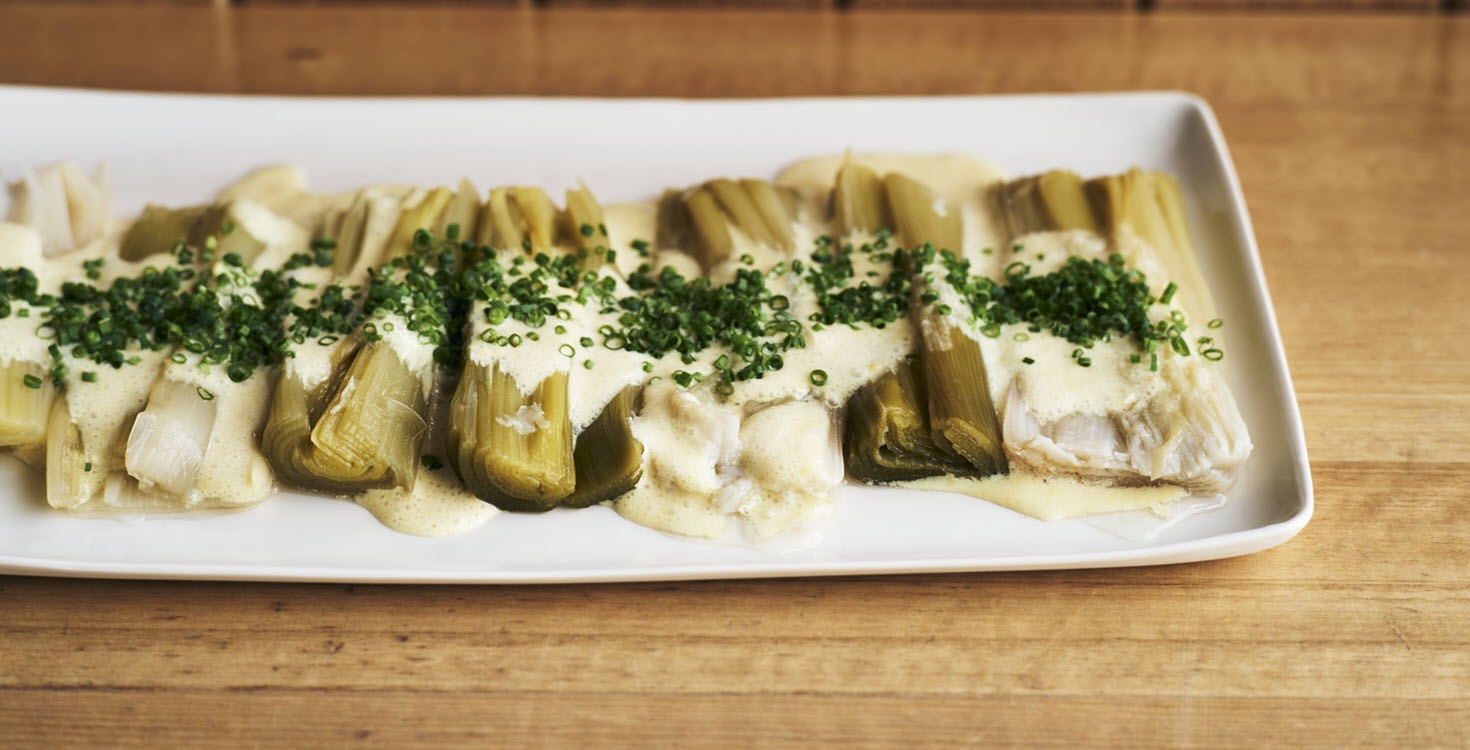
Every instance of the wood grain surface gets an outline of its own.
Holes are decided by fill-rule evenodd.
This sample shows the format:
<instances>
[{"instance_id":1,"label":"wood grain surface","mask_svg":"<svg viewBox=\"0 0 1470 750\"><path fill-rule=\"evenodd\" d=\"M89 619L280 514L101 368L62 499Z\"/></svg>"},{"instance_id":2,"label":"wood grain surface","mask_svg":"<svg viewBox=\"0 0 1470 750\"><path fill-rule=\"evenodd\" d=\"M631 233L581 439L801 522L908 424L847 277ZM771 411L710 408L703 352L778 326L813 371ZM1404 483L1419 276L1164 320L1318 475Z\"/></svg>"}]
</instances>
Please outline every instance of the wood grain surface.
<instances>
[{"instance_id":1,"label":"wood grain surface","mask_svg":"<svg viewBox=\"0 0 1470 750\"><path fill-rule=\"evenodd\" d=\"M788 746L1259 747L1470 747L1470 350L1463 338L1470 315L1470 22L1463 16L1150 15L339 8L136 9L0 6L0 82L138 89L309 94L575 94L703 97L814 94L965 94L1150 89L1190 89L1214 105L1241 175L1302 408L1316 488L1317 516L1297 538L1273 550L1237 559L1146 569L589 586L449 587L137 582L0 577L0 747Z\"/></svg>"}]
</instances>

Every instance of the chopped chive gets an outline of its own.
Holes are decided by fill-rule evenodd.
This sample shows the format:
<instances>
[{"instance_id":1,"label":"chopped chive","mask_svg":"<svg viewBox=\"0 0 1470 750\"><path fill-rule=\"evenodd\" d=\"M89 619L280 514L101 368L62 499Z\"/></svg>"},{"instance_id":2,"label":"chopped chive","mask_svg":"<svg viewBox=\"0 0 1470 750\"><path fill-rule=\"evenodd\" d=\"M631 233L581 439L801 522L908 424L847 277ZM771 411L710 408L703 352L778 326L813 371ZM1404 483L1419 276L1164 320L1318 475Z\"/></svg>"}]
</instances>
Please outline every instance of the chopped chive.
<instances>
[{"instance_id":1,"label":"chopped chive","mask_svg":"<svg viewBox=\"0 0 1470 750\"><path fill-rule=\"evenodd\" d=\"M1186 341L1180 336L1177 335L1170 338L1170 342L1171 346L1176 352L1182 356L1187 356L1190 354L1190 350Z\"/></svg>"},{"instance_id":2,"label":"chopped chive","mask_svg":"<svg viewBox=\"0 0 1470 750\"><path fill-rule=\"evenodd\" d=\"M1178 290L1177 285L1171 281L1166 287L1160 298L1160 303L1169 304Z\"/></svg>"}]
</instances>

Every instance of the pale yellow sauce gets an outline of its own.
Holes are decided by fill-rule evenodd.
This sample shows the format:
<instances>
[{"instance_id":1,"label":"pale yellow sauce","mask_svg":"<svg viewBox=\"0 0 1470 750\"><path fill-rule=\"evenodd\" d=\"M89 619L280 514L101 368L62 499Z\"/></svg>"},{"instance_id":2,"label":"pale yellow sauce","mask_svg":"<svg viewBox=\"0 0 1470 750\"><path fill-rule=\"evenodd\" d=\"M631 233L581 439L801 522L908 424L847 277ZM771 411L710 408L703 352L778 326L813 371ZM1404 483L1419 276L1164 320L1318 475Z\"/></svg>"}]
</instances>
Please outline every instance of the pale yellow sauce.
<instances>
[{"instance_id":1,"label":"pale yellow sauce","mask_svg":"<svg viewBox=\"0 0 1470 750\"><path fill-rule=\"evenodd\" d=\"M1014 472L1008 475L974 479L940 476L899 483L895 486L920 490L951 492L980 498L1032 517L1048 521L1127 511L1145 511L1163 516L1169 511L1168 504L1186 497L1188 493L1180 488L1168 485L1137 487L1117 487L1085 484L1073 481L1047 479Z\"/></svg>"},{"instance_id":2,"label":"pale yellow sauce","mask_svg":"<svg viewBox=\"0 0 1470 750\"><path fill-rule=\"evenodd\" d=\"M381 523L400 532L427 537L447 536L467 532L484 524L501 512L495 507L466 492L451 472L446 469L419 478L412 490L397 488L369 490L354 498L355 502L371 512Z\"/></svg>"}]
</instances>

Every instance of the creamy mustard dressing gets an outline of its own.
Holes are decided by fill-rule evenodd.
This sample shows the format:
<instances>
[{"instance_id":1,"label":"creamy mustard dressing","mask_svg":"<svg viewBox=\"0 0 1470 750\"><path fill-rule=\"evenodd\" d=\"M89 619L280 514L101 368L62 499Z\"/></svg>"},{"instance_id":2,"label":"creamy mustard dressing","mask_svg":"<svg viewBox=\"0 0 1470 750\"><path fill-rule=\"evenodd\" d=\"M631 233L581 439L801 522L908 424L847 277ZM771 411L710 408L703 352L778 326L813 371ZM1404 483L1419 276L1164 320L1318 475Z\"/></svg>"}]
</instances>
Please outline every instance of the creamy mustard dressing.
<instances>
[{"instance_id":1,"label":"creamy mustard dressing","mask_svg":"<svg viewBox=\"0 0 1470 750\"><path fill-rule=\"evenodd\" d=\"M1062 520L1099 514L1129 511L1145 511L1163 517L1170 511L1169 504L1189 495L1183 489L1170 485L1127 487L1092 485L1066 480L1049 479L1017 472L1006 475L975 479L939 476L899 483L895 485L919 490L950 492L976 497L1044 521Z\"/></svg>"},{"instance_id":2,"label":"creamy mustard dressing","mask_svg":"<svg viewBox=\"0 0 1470 750\"><path fill-rule=\"evenodd\" d=\"M834 325L815 331L808 320L818 301L796 273L766 275L771 291L788 296L794 317L805 325L806 347L784 352L785 366L760 379L735 383L730 394L716 394L712 378L686 389L671 382L675 370L710 374L723 351L715 346L686 363L673 353L658 360L605 345L600 328L617 323L617 312L601 312L598 302L564 305L571 315L535 328L507 319L493 333L520 336L520 347L481 341L482 323L469 338L467 357L511 373L525 395L553 372L568 372L573 428L578 436L626 385L646 382L631 430L645 448L642 481L611 505L636 523L686 536L718 539L736 527L762 540L820 519L843 478L840 410L852 393L890 369L916 346L914 325L905 318L881 328ZM736 251L707 274L718 283L748 265L764 270L809 254L818 237L830 232L825 198L844 159L851 158L882 173L896 171L923 182L960 212L964 228L962 254L979 271L999 279L1006 265L1020 259L1040 275L1060 266L1069 255L1105 258L1110 249L1103 239L1086 232L1040 233L1017 240L1023 251L1013 252L988 205L987 191L1005 176L986 161L964 156L857 155L815 158L789 166L775 183L804 195L793 256L733 231ZM1160 380L1127 359L1131 349L1122 342L1101 343L1090 350L1091 368L1078 367L1071 356L1074 345L1046 333L1024 335L1024 325L1004 326L995 339L977 332L958 293L940 278L932 287L953 310L946 320L979 342L987 363L992 400L1002 409L1014 390L1040 419L1125 410L1151 394ZM901 484L908 488L969 494L1047 521L1118 510L1161 510L1187 493L1173 486L1104 487L1019 473L978 480L942 476ZM482 525L500 511L465 492L447 467L421 473L412 487L370 491L353 498L387 526L427 537L457 533ZM118 435L143 405L164 357L143 352L141 365L109 373L106 385L69 383L67 397L88 446L97 446L102 467L113 468ZM281 165L257 171L221 192L221 198L248 201L297 229L316 225L328 210L346 210L353 194L331 196L308 193L301 169ZM241 384L230 383L223 373L169 365L168 374L215 393L220 407L211 446L254 446L274 375L263 371ZM633 240L653 241L657 233L655 202L605 206L609 243L617 257L609 273L626 294L624 279L643 263L674 268L690 279L703 273L697 260L679 252L657 252L649 259L630 249ZM254 449L233 451L235 461L218 456L199 477L200 495L210 486L216 505L242 502L269 489L270 470ZM422 190L376 189L367 241L382 251L402 209L422 198ZM308 384L329 378L335 345L307 343L284 366ZM378 330L409 365L426 365L433 352L402 324L387 330ZM449 386L435 386L425 454L442 456ZM16 319L0 320L0 358L38 357L25 336L8 335ZM39 253L38 241L0 224L0 256ZM1153 279L1164 273L1137 240L1117 250ZM858 278L889 268L861 252L852 256ZM540 426L533 404L521 420L529 431ZM125 482L112 481L114 498L133 498ZM256 236L287 242L285 226ZM125 273L129 265L110 259L107 273ZM86 258L109 251L94 244ZM844 238L860 245L874 237Z\"/></svg>"},{"instance_id":3,"label":"creamy mustard dressing","mask_svg":"<svg viewBox=\"0 0 1470 750\"><path fill-rule=\"evenodd\" d=\"M739 416L663 379L643 388L643 405L632 421L632 433L644 446L643 477L634 489L616 500L613 507L624 517L649 527L693 537L720 538L732 519L728 515L730 504L722 501L721 493L729 487L741 447Z\"/></svg>"},{"instance_id":4,"label":"creamy mustard dressing","mask_svg":"<svg viewBox=\"0 0 1470 750\"><path fill-rule=\"evenodd\" d=\"M831 491L842 482L844 476L840 446L840 430L831 411L821 402L792 400L774 404L753 413L742 421L739 434L742 447L737 464L743 473L754 480L750 493L735 509L747 523L756 538L767 538L792 528L814 515L825 513L832 503Z\"/></svg>"},{"instance_id":5,"label":"creamy mustard dressing","mask_svg":"<svg viewBox=\"0 0 1470 750\"><path fill-rule=\"evenodd\" d=\"M481 500L465 490L445 461L438 459L437 468L420 470L410 488L398 487L369 490L352 498L358 504L373 514L381 523L400 532L427 537L447 536L467 532L484 524L501 512L498 508ZM448 403L454 384L441 376L434 385L434 399L429 408L429 422L424 453L437 459L443 453L438 447L444 445L449 424Z\"/></svg>"},{"instance_id":6,"label":"creamy mustard dressing","mask_svg":"<svg viewBox=\"0 0 1470 750\"><path fill-rule=\"evenodd\" d=\"M356 503L371 512L381 523L400 532L427 537L449 536L466 532L482 525L500 513L499 509L466 492L453 473L447 469L420 475L412 489L394 488L369 490L353 498Z\"/></svg>"}]
</instances>

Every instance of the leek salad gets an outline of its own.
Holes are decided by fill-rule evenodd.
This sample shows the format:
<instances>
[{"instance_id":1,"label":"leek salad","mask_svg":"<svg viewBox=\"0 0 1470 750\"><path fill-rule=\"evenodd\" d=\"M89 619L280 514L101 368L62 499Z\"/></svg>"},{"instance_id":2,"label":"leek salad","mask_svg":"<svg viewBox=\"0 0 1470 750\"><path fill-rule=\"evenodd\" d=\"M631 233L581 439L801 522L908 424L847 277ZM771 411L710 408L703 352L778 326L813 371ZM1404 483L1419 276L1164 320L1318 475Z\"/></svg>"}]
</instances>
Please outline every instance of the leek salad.
<instances>
[{"instance_id":1,"label":"leek salad","mask_svg":"<svg viewBox=\"0 0 1470 750\"><path fill-rule=\"evenodd\" d=\"M557 199L534 186L370 187L333 197L309 193L299 168L266 167L199 206L149 206L132 221L110 222L106 171L89 178L73 163L43 167L12 187L12 212L0 235L0 444L46 474L47 502L61 509L162 511L248 506L283 488L354 499L392 527L425 536L462 531L509 513L604 505L636 523L689 537L765 539L819 526L844 481L968 493L1046 520L1141 509L1165 516L1180 498L1223 496L1251 445L1224 374L1219 318L1190 242L1178 185L1169 175L1139 170L1087 179L1063 170L1012 179L973 157L846 156L799 162L772 180L717 178L634 204L603 204L582 184Z\"/></svg>"}]
</instances>

